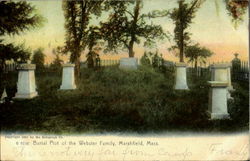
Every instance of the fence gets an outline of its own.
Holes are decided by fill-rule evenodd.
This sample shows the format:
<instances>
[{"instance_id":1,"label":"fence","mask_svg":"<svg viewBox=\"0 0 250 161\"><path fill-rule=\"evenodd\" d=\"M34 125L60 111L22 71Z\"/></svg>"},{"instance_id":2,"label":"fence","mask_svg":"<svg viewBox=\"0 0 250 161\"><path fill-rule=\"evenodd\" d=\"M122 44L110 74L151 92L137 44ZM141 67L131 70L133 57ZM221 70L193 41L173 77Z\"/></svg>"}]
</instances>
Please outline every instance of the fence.
<instances>
[{"instance_id":1,"label":"fence","mask_svg":"<svg viewBox=\"0 0 250 161\"><path fill-rule=\"evenodd\" d=\"M239 64L232 63L231 74L232 76L232 81L248 81L249 79L249 62L245 61L241 61L237 63ZM192 64L189 64L189 66L187 70L189 74L195 75L199 77L204 77L202 76L210 75L211 70L210 69L210 63L206 64L200 65L198 65L196 69ZM100 65L101 67L114 66L119 65L119 60L117 59L101 59L100 61ZM16 71L16 69L18 65L17 63L7 63L5 68L4 70L5 72L9 72ZM168 67L173 67L174 65L174 63L169 61L165 61L164 65ZM230 63L232 62L214 62L211 64ZM86 66L86 62L85 62L83 63L82 63L85 68ZM48 63L44 66L49 67Z\"/></svg>"},{"instance_id":2,"label":"fence","mask_svg":"<svg viewBox=\"0 0 250 161\"><path fill-rule=\"evenodd\" d=\"M233 64L232 65L232 80L237 81L237 80L240 81L248 81L249 79L249 62L245 61L243 61Z\"/></svg>"},{"instance_id":3,"label":"fence","mask_svg":"<svg viewBox=\"0 0 250 161\"><path fill-rule=\"evenodd\" d=\"M100 62L100 66L112 66L119 65L119 59L101 59Z\"/></svg>"},{"instance_id":4,"label":"fence","mask_svg":"<svg viewBox=\"0 0 250 161\"><path fill-rule=\"evenodd\" d=\"M231 71L232 81L248 81L249 79L249 63L246 61L242 61L238 62L238 64L233 63L235 62L213 62L212 64L208 63L208 65L203 64L203 66L197 66L197 68L196 68L191 65L189 65L188 72L197 76L201 77L212 74L211 73L210 65L211 66L213 64L217 64L228 63L232 64Z\"/></svg>"}]
</instances>

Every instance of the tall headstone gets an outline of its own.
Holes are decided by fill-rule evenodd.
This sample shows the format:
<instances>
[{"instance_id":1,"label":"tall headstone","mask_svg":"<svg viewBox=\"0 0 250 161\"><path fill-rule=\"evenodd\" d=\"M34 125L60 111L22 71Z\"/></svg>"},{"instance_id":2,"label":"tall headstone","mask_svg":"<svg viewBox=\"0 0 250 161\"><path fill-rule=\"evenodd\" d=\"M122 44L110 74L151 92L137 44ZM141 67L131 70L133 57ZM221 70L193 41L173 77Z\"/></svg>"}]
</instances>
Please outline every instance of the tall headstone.
<instances>
[{"instance_id":1,"label":"tall headstone","mask_svg":"<svg viewBox=\"0 0 250 161\"><path fill-rule=\"evenodd\" d=\"M229 90L233 90L233 88L231 82L231 65L232 67L231 63L224 63L220 64L215 64L211 65L212 73L212 81L218 81L227 82L228 84L228 88Z\"/></svg>"},{"instance_id":2,"label":"tall headstone","mask_svg":"<svg viewBox=\"0 0 250 161\"><path fill-rule=\"evenodd\" d=\"M187 83L186 72L187 64L185 63L176 63L176 71L175 76L176 74L175 82L175 84L174 88L178 90L187 90L189 89Z\"/></svg>"},{"instance_id":3,"label":"tall headstone","mask_svg":"<svg viewBox=\"0 0 250 161\"><path fill-rule=\"evenodd\" d=\"M138 59L133 57L128 57L130 58L121 58L120 61L119 68L122 69L137 69L138 67Z\"/></svg>"},{"instance_id":4,"label":"tall headstone","mask_svg":"<svg viewBox=\"0 0 250 161\"><path fill-rule=\"evenodd\" d=\"M227 97L228 99L232 99L230 92L234 90L231 82L231 65L232 67L231 63L223 63L219 64L214 64L211 66L212 72L211 71L212 77L212 81L219 81L226 82L228 83L227 90L228 88L227 93Z\"/></svg>"},{"instance_id":5,"label":"tall headstone","mask_svg":"<svg viewBox=\"0 0 250 161\"><path fill-rule=\"evenodd\" d=\"M34 64L20 64L20 65L17 69L19 70L18 77L17 88L17 92L14 98L15 99L30 99L35 97L39 95L38 94L36 90L35 76L34 71L36 67Z\"/></svg>"},{"instance_id":6,"label":"tall headstone","mask_svg":"<svg viewBox=\"0 0 250 161\"><path fill-rule=\"evenodd\" d=\"M61 90L67 90L76 89L75 80L74 73L74 69L75 65L73 64L63 64L62 67L63 65L62 81L62 83L60 87Z\"/></svg>"},{"instance_id":7,"label":"tall headstone","mask_svg":"<svg viewBox=\"0 0 250 161\"><path fill-rule=\"evenodd\" d=\"M227 106L227 92L228 82L211 81L207 82L210 84L209 99L208 116L209 114L210 119L224 119L229 118L229 116Z\"/></svg>"}]
</instances>

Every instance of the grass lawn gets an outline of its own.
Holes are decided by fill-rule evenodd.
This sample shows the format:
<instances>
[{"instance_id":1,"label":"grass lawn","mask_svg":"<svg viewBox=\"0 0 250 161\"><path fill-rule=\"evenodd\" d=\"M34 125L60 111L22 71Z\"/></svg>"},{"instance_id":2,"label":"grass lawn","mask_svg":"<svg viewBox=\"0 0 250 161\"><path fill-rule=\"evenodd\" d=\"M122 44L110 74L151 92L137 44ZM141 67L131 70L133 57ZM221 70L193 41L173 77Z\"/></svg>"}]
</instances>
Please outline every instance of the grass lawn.
<instances>
[{"instance_id":1,"label":"grass lawn","mask_svg":"<svg viewBox=\"0 0 250 161\"><path fill-rule=\"evenodd\" d=\"M228 101L229 112L231 116L231 120L212 121L208 119L206 112L208 105L208 86L207 82L210 77L196 77L188 74L189 91L177 91L173 89L174 85L174 72L167 70L164 72L156 71L150 67L141 67L135 71L125 71L121 70L116 67L108 67L96 71L89 69L82 69L80 78L77 84L77 90L63 91L58 90L61 83L61 76L60 72L43 74L36 74L36 80L38 89L39 97L29 100L25 100L15 101L11 104L7 103L0 105L1 115L2 131L11 132L38 132L64 134L79 133L112 132L137 132L142 133L146 132L171 131L224 132L233 132L237 131L248 130L249 106L249 91L248 82L235 82L233 85L236 90L232 94L234 101ZM7 93L9 97L15 96L16 86L17 73L8 75Z\"/></svg>"}]
</instances>

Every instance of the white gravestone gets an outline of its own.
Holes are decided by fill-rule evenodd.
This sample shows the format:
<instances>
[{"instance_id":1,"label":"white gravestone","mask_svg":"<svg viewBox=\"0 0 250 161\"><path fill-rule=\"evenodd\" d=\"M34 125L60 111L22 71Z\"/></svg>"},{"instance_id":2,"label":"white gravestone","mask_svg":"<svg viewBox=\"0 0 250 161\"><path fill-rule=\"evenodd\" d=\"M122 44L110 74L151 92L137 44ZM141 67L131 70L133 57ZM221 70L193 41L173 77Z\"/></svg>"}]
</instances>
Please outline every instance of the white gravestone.
<instances>
[{"instance_id":1,"label":"white gravestone","mask_svg":"<svg viewBox=\"0 0 250 161\"><path fill-rule=\"evenodd\" d=\"M229 90L233 90L233 88L231 82L231 63L224 63L222 64L215 64L211 65L212 73L212 81L219 81L228 82L228 88Z\"/></svg>"},{"instance_id":2,"label":"white gravestone","mask_svg":"<svg viewBox=\"0 0 250 161\"><path fill-rule=\"evenodd\" d=\"M174 88L178 90L187 90L189 89L187 83L186 72L187 64L183 63L176 63L176 74L175 72L176 77L175 82L175 86Z\"/></svg>"},{"instance_id":3,"label":"white gravestone","mask_svg":"<svg viewBox=\"0 0 250 161\"><path fill-rule=\"evenodd\" d=\"M209 114L210 119L225 119L229 118L229 116L227 106L227 90L228 84L227 82L209 81L208 83L210 84L209 99L208 116Z\"/></svg>"},{"instance_id":4,"label":"white gravestone","mask_svg":"<svg viewBox=\"0 0 250 161\"><path fill-rule=\"evenodd\" d=\"M76 89L74 74L74 69L75 65L73 64L63 64L62 67L63 65L62 81L62 83L60 87L61 90L67 90Z\"/></svg>"},{"instance_id":5,"label":"white gravestone","mask_svg":"<svg viewBox=\"0 0 250 161\"><path fill-rule=\"evenodd\" d=\"M136 58L130 57L128 58L121 58L120 61L119 68L122 69L137 69L138 67L138 59Z\"/></svg>"},{"instance_id":6,"label":"white gravestone","mask_svg":"<svg viewBox=\"0 0 250 161\"><path fill-rule=\"evenodd\" d=\"M233 91L234 90L232 85L231 82L231 63L225 63L221 64L214 64L211 66L212 74L211 72L212 76L212 81L218 81L227 82L228 84L227 90L228 89L227 95L228 99L232 99L231 94L230 96L230 91Z\"/></svg>"},{"instance_id":7,"label":"white gravestone","mask_svg":"<svg viewBox=\"0 0 250 161\"><path fill-rule=\"evenodd\" d=\"M30 99L35 97L39 95L38 94L36 90L35 76L34 71L36 67L34 64L20 64L20 65L18 68L19 71L18 76L17 88L17 92L14 98L15 99Z\"/></svg>"}]
</instances>

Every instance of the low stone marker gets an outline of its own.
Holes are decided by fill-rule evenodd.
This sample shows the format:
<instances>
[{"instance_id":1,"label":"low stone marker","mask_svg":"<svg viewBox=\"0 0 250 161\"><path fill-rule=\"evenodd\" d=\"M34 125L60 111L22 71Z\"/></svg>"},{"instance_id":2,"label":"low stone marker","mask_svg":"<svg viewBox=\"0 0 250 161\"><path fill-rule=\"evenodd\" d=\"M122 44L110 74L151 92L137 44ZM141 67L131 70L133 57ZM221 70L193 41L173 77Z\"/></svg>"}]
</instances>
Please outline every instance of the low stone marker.
<instances>
[{"instance_id":1,"label":"low stone marker","mask_svg":"<svg viewBox=\"0 0 250 161\"><path fill-rule=\"evenodd\" d=\"M228 82L211 81L207 82L210 84L209 99L208 116L209 114L210 119L225 119L229 118L229 116L227 106L227 92Z\"/></svg>"},{"instance_id":2,"label":"low stone marker","mask_svg":"<svg viewBox=\"0 0 250 161\"><path fill-rule=\"evenodd\" d=\"M30 99L35 97L39 95L38 94L36 90L35 77L34 71L36 67L36 65L34 64L20 64L20 65L17 69L19 70L18 77L17 88L17 92L15 95L14 99Z\"/></svg>"},{"instance_id":3,"label":"low stone marker","mask_svg":"<svg viewBox=\"0 0 250 161\"><path fill-rule=\"evenodd\" d=\"M176 65L176 71L175 75L176 75L175 81L175 85L174 88L178 90L187 90L189 89L187 83L186 74L186 70L187 64L183 63L178 63L174 64Z\"/></svg>"},{"instance_id":4,"label":"low stone marker","mask_svg":"<svg viewBox=\"0 0 250 161\"><path fill-rule=\"evenodd\" d=\"M138 59L136 58L131 57L129 58L121 58L120 61L119 68L122 69L137 69L138 67Z\"/></svg>"},{"instance_id":5,"label":"low stone marker","mask_svg":"<svg viewBox=\"0 0 250 161\"><path fill-rule=\"evenodd\" d=\"M5 101L6 96L7 97L6 89L4 88L0 101L0 103L4 103Z\"/></svg>"},{"instance_id":6,"label":"low stone marker","mask_svg":"<svg viewBox=\"0 0 250 161\"><path fill-rule=\"evenodd\" d=\"M63 65L62 81L62 83L60 87L60 90L67 90L76 89L75 80L74 73L74 69L75 65L73 64L63 64L62 67Z\"/></svg>"}]
</instances>

